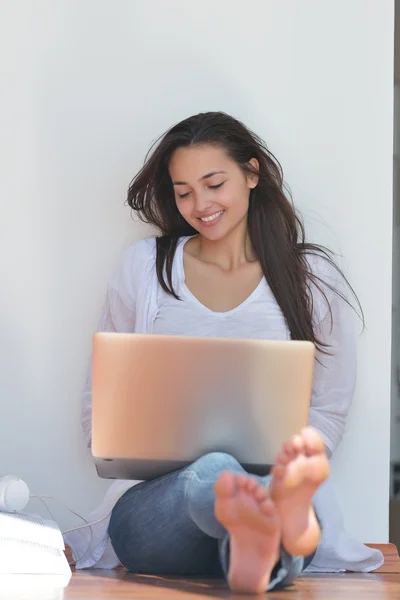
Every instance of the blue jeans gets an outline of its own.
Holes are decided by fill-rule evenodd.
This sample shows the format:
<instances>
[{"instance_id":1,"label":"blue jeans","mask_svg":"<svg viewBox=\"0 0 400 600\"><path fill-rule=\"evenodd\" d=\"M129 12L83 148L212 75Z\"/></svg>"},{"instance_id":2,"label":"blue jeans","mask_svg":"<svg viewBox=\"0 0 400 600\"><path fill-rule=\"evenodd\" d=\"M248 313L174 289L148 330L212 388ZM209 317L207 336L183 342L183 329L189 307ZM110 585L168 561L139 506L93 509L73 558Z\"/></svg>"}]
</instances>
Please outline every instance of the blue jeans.
<instances>
[{"instance_id":1,"label":"blue jeans","mask_svg":"<svg viewBox=\"0 0 400 600\"><path fill-rule=\"evenodd\" d=\"M208 577L226 577L229 569L229 534L214 516L214 485L221 472L228 470L238 474L245 472L236 459L225 453L213 452L202 457L186 468L156 479L138 484L130 489L119 499L112 512L109 528L111 543L120 562L130 571L143 574ZM273 570L268 590L290 585L313 558L293 557L281 548L280 559ZM263 477L253 476L267 487L270 480L270 475Z\"/></svg>"}]
</instances>

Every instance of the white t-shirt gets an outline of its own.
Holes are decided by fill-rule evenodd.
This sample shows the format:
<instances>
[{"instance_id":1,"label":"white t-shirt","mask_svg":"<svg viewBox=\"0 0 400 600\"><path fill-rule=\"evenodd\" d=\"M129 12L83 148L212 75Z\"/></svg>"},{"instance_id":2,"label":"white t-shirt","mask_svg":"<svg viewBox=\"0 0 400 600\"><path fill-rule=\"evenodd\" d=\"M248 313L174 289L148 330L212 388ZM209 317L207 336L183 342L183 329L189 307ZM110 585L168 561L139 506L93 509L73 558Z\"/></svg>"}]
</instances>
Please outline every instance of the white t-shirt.
<instances>
[{"instance_id":1,"label":"white t-shirt","mask_svg":"<svg viewBox=\"0 0 400 600\"><path fill-rule=\"evenodd\" d=\"M159 285L157 302L158 308L153 327L153 334L182 335L198 337L209 337L251 339L288 339L288 333L283 316L279 308L273 300L268 286L264 276L256 288L240 305L233 309L225 312L216 312L203 305L190 291L186 285L183 261L183 254L184 242L178 246L173 265L173 274L174 288L180 300L167 293Z\"/></svg>"}]
</instances>

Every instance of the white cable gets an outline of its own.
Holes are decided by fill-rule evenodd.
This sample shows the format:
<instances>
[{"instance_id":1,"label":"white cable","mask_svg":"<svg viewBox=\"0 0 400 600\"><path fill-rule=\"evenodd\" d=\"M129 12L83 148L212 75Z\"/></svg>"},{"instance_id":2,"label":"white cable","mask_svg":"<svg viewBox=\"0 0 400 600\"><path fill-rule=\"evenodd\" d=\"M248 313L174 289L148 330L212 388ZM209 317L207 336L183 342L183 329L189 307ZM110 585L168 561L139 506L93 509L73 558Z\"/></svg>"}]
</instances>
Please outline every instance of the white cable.
<instances>
[{"instance_id":1,"label":"white cable","mask_svg":"<svg viewBox=\"0 0 400 600\"><path fill-rule=\"evenodd\" d=\"M84 560L85 559L87 554L90 549L93 539L93 533L91 527L101 522L107 518L111 513L113 509L111 509L107 514L100 519L97 520L93 522L89 523L86 521L87 524L85 525L78 526L70 529L63 532L63 536L64 535L73 531L79 530L85 528L85 527L89 527L90 533L91 535L89 543L85 551L81 557L75 559L75 561L71 564L75 564Z\"/></svg>"},{"instance_id":2,"label":"white cable","mask_svg":"<svg viewBox=\"0 0 400 600\"><path fill-rule=\"evenodd\" d=\"M90 527L101 522L107 518L111 513L113 509L111 509L106 515L102 517L102 518L90 523L86 522L88 523L85 525L78 526L70 529L63 532L63 535L71 532L77 530L82 529L86 527Z\"/></svg>"},{"instance_id":3,"label":"white cable","mask_svg":"<svg viewBox=\"0 0 400 600\"><path fill-rule=\"evenodd\" d=\"M40 500L45 506L51 516L53 521L55 520L53 516L44 499L49 499L53 500L58 503L65 508L70 512L85 522L85 525L82 525L71 528L61 533L63 536L68 533L78 530L83 529L88 527L90 532L90 540L86 550L80 558L76 558L70 565L71 566L83 560L86 556L91 546L93 539L93 533L91 528L92 526L101 522L107 518L111 513L113 509L112 509L104 516L102 518L90 523L83 517L71 509L63 502L56 498L52 496L48 496L33 494L31 494L30 498L36 498Z\"/></svg>"},{"instance_id":4,"label":"white cable","mask_svg":"<svg viewBox=\"0 0 400 600\"><path fill-rule=\"evenodd\" d=\"M52 496L42 495L31 494L30 498L37 498L41 500L45 505L48 510L49 510L46 504L47 503L44 503L43 499L51 499L53 500L65 508L70 512L85 522L85 525L79 527L85 527L90 526L89 522L83 517L68 507L65 503L58 499Z\"/></svg>"},{"instance_id":5,"label":"white cable","mask_svg":"<svg viewBox=\"0 0 400 600\"><path fill-rule=\"evenodd\" d=\"M42 504L44 505L52 520L55 521L54 517L48 506L44 500L38 495L30 495L30 498L36 498L41 501Z\"/></svg>"}]
</instances>

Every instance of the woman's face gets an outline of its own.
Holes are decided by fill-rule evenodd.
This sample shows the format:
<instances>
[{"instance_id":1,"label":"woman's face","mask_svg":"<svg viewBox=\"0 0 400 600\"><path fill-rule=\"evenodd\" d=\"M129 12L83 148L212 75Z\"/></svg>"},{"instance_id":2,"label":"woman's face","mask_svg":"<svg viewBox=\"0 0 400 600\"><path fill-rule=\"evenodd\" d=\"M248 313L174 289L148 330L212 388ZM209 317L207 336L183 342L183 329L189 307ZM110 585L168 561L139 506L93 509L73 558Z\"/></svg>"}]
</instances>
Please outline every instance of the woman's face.
<instances>
[{"instance_id":1,"label":"woman's face","mask_svg":"<svg viewBox=\"0 0 400 600\"><path fill-rule=\"evenodd\" d=\"M250 190L257 185L258 180L257 176L246 176L242 170L225 152L222 148L214 146L195 146L179 148L175 151L170 161L169 170L174 189L177 208L186 221L203 236L211 240L216 240L226 236L240 225L247 222ZM252 159L250 163L257 169L258 164L256 159Z\"/></svg>"}]
</instances>

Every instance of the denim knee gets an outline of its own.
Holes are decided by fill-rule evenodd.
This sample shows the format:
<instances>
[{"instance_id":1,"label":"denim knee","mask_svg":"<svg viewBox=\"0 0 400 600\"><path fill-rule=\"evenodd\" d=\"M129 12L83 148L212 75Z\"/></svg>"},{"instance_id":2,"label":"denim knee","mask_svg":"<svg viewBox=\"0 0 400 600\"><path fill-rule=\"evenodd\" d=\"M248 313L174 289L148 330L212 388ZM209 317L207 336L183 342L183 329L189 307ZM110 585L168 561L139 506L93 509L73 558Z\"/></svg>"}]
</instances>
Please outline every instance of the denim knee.
<instances>
[{"instance_id":1,"label":"denim knee","mask_svg":"<svg viewBox=\"0 0 400 600\"><path fill-rule=\"evenodd\" d=\"M243 472L243 470L239 463L234 457L227 453L219 452L211 452L201 457L185 469L182 474L186 481L184 490L188 515L201 531L210 537L219 539L226 535L226 530L216 519L214 510L215 500L214 486L221 473L228 470L238 473Z\"/></svg>"},{"instance_id":2,"label":"denim knee","mask_svg":"<svg viewBox=\"0 0 400 600\"><path fill-rule=\"evenodd\" d=\"M243 471L237 459L228 453L222 452L211 452L202 456L189 466L187 470L194 471L202 479L207 477L208 472L211 476L217 473L220 473L226 470L232 470L238 472Z\"/></svg>"}]
</instances>

